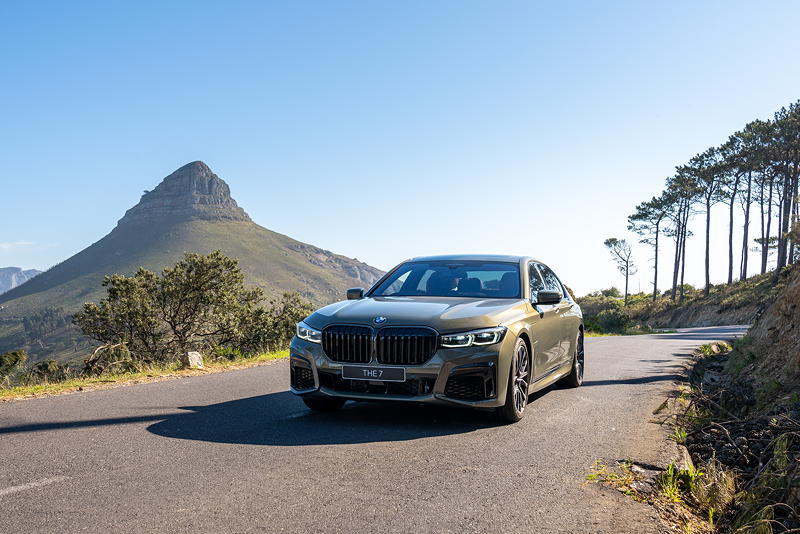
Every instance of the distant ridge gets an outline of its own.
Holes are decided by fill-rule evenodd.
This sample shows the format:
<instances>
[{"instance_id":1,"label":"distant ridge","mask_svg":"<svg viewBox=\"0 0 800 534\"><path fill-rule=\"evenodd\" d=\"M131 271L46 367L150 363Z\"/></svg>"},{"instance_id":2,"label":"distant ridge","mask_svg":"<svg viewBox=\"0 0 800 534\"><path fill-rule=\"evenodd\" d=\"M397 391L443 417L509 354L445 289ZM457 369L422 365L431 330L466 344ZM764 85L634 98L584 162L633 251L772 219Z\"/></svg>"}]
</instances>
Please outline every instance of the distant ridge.
<instances>
[{"instance_id":1,"label":"distant ridge","mask_svg":"<svg viewBox=\"0 0 800 534\"><path fill-rule=\"evenodd\" d=\"M24 270L17 267L2 267L0 270L0 295L22 284L43 272L35 269Z\"/></svg>"},{"instance_id":2,"label":"distant ridge","mask_svg":"<svg viewBox=\"0 0 800 534\"><path fill-rule=\"evenodd\" d=\"M153 190L145 193L137 204L129 209L110 233L92 245L22 285L0 295L0 352L26 346L38 359L55 356L61 359L83 356L75 352L80 343L72 329L69 334L54 332L43 339L31 340L22 329L22 320L56 308L65 314L75 312L84 302L97 301L105 294L100 282L108 274L131 274L141 266L158 272L180 259L185 252L207 253L218 249L239 260L248 283L262 288L268 297L274 297L285 291L296 291L318 305L343 299L347 287L371 285L383 272L359 261L339 255L271 231L255 223L232 197L227 183L211 171L205 163L197 161L183 166L163 179Z\"/></svg>"}]
</instances>

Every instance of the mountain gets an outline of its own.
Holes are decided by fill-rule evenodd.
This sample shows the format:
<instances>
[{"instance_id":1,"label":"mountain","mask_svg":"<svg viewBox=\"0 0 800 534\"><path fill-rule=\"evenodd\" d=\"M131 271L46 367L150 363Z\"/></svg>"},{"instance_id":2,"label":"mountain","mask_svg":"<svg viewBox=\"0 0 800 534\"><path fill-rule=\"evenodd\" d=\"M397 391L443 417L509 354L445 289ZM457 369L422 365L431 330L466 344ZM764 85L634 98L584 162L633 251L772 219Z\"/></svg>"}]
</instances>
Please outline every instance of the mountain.
<instances>
[{"instance_id":1,"label":"mountain","mask_svg":"<svg viewBox=\"0 0 800 534\"><path fill-rule=\"evenodd\" d=\"M255 223L231 196L229 186L203 162L197 161L177 169L151 191L146 191L138 203L127 211L110 233L92 245L26 283L0 296L0 352L25 346L31 351L33 360L55 356L62 360L82 356L80 348L84 342L65 319L85 302L100 300L106 292L100 285L104 276L113 273L130 274L140 267L158 271L178 261L185 252L208 253L217 249L239 260L248 283L262 288L269 299L285 291L296 291L318 305L342 299L347 287L371 285L383 272L357 260L347 258L269 230Z\"/></svg>"},{"instance_id":2,"label":"mountain","mask_svg":"<svg viewBox=\"0 0 800 534\"><path fill-rule=\"evenodd\" d=\"M24 270L17 267L5 267L0 269L0 295L22 284L41 273L41 271L34 269Z\"/></svg>"}]
</instances>

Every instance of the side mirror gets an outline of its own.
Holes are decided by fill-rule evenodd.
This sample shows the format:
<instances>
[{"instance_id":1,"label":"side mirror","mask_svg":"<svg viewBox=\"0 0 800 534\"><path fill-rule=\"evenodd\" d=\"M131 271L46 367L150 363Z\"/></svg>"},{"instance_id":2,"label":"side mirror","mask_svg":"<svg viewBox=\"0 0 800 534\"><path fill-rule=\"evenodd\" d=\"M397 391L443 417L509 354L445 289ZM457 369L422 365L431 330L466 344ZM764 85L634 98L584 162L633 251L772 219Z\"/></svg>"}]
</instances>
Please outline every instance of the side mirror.
<instances>
[{"instance_id":1,"label":"side mirror","mask_svg":"<svg viewBox=\"0 0 800 534\"><path fill-rule=\"evenodd\" d=\"M358 287L360 288L352 288L348 289L346 293L347 297L347 300L358 300L364 298L364 288Z\"/></svg>"},{"instance_id":2,"label":"side mirror","mask_svg":"<svg viewBox=\"0 0 800 534\"><path fill-rule=\"evenodd\" d=\"M557 291L539 290L538 293L535 304L547 305L552 304L557 304L561 302L562 298L561 292Z\"/></svg>"}]
</instances>

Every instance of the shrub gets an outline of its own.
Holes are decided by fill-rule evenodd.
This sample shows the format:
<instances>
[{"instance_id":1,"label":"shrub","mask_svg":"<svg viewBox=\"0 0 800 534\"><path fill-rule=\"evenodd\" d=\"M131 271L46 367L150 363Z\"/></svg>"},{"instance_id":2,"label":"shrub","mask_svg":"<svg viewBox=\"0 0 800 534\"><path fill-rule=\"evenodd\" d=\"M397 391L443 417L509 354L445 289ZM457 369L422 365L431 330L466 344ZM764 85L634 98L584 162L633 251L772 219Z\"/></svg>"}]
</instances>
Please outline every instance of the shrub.
<instances>
[{"instance_id":1,"label":"shrub","mask_svg":"<svg viewBox=\"0 0 800 534\"><path fill-rule=\"evenodd\" d=\"M84 374L92 375L96 376L108 371L121 372L136 371L141 370L141 366L135 359L124 343L109 345L103 345L97 348L90 357L84 360L84 366L83 370Z\"/></svg>"},{"instance_id":2,"label":"shrub","mask_svg":"<svg viewBox=\"0 0 800 534\"><path fill-rule=\"evenodd\" d=\"M35 364L24 373L23 381L27 383L56 382L66 380L72 374L70 369L66 366L53 359L48 359Z\"/></svg>"},{"instance_id":3,"label":"shrub","mask_svg":"<svg viewBox=\"0 0 800 534\"><path fill-rule=\"evenodd\" d=\"M611 287L600 291L600 295L606 297L611 297L620 298L623 296L619 289L615 287Z\"/></svg>"},{"instance_id":4,"label":"shrub","mask_svg":"<svg viewBox=\"0 0 800 534\"><path fill-rule=\"evenodd\" d=\"M596 317L596 323L600 330L604 332L624 333L626 329L632 327L634 323L625 311L621 309L610 309L600 312Z\"/></svg>"},{"instance_id":5,"label":"shrub","mask_svg":"<svg viewBox=\"0 0 800 534\"><path fill-rule=\"evenodd\" d=\"M260 289L246 287L237 261L216 251L206 256L189 253L173 267L165 269L160 275L141 268L132 276L113 275L105 277L103 284L107 289L107 296L98 303L85 304L83 310L75 315L73 321L85 335L107 346L124 347L135 365L174 361L189 351L211 352L212 348L230 356L234 350L251 353L285 346L293 335L296 323L311 312L311 305L296 294L286 293L268 309L259 305L263 295ZM102 370L107 366L101 357L92 361L93 366ZM125 357L115 360L117 364L126 361ZM104 358L116 357L110 351Z\"/></svg>"},{"instance_id":6,"label":"shrub","mask_svg":"<svg viewBox=\"0 0 800 534\"><path fill-rule=\"evenodd\" d=\"M23 367L23 366L27 360L27 353L23 350L16 351L13 351L0 354L0 380L8 381L11 375L16 371Z\"/></svg>"},{"instance_id":7,"label":"shrub","mask_svg":"<svg viewBox=\"0 0 800 534\"><path fill-rule=\"evenodd\" d=\"M623 304L621 300L613 297L609 297L598 295L589 295L577 299L577 303L581 306L582 313L586 316L595 316L603 311L621 308Z\"/></svg>"}]
</instances>

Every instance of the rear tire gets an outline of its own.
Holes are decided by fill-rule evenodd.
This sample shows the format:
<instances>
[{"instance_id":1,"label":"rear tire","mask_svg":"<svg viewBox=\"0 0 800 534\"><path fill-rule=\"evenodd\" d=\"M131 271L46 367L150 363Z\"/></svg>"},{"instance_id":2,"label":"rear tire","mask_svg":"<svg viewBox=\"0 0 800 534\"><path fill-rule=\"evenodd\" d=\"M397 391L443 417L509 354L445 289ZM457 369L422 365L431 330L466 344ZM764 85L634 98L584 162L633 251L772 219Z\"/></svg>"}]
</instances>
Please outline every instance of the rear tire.
<instances>
[{"instance_id":1,"label":"rear tire","mask_svg":"<svg viewBox=\"0 0 800 534\"><path fill-rule=\"evenodd\" d=\"M509 375L506 396L506 401L504 406L497 408L496 413L498 418L502 421L513 423L520 421L524 415L524 411L528 401L528 392L530 381L530 358L528 349L524 340L519 338L515 345Z\"/></svg>"},{"instance_id":2,"label":"rear tire","mask_svg":"<svg viewBox=\"0 0 800 534\"><path fill-rule=\"evenodd\" d=\"M584 367L584 335L582 330L580 330L578 336L575 353L573 357L573 365L570 374L568 375L559 382L566 387L578 387L583 383Z\"/></svg>"},{"instance_id":3,"label":"rear tire","mask_svg":"<svg viewBox=\"0 0 800 534\"><path fill-rule=\"evenodd\" d=\"M303 401L310 410L325 412L330 412L338 410L344 406L346 399L336 397L318 398L309 398L303 397Z\"/></svg>"}]
</instances>

